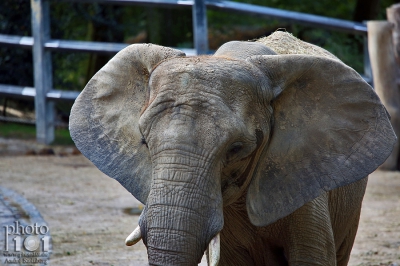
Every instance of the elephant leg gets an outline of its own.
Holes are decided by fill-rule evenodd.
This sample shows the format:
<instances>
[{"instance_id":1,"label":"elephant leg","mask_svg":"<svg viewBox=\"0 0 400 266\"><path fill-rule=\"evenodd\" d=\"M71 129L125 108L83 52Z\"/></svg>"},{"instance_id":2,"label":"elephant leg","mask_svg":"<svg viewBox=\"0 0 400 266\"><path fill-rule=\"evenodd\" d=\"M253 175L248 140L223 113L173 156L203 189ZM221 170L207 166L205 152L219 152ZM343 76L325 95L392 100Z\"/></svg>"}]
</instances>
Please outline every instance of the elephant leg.
<instances>
[{"instance_id":1,"label":"elephant leg","mask_svg":"<svg viewBox=\"0 0 400 266\"><path fill-rule=\"evenodd\" d=\"M350 229L342 244L339 248L336 255L337 259L337 266L347 266L350 258L351 248L348 248L353 246L358 227L358 221L357 224L350 228Z\"/></svg>"},{"instance_id":2,"label":"elephant leg","mask_svg":"<svg viewBox=\"0 0 400 266\"><path fill-rule=\"evenodd\" d=\"M329 265L336 266L336 252L334 239L329 212L328 198L328 194L325 193L302 207L287 217L282 220L286 229L285 231L284 229L286 242L285 252L289 263L289 265L314 265L327 266Z\"/></svg>"},{"instance_id":3,"label":"elephant leg","mask_svg":"<svg viewBox=\"0 0 400 266\"><path fill-rule=\"evenodd\" d=\"M332 227L334 232L338 266L347 265L355 238L357 231L360 217L362 202L367 184L368 177L365 178L346 186L341 187L329 192L329 205L332 223Z\"/></svg>"}]
</instances>

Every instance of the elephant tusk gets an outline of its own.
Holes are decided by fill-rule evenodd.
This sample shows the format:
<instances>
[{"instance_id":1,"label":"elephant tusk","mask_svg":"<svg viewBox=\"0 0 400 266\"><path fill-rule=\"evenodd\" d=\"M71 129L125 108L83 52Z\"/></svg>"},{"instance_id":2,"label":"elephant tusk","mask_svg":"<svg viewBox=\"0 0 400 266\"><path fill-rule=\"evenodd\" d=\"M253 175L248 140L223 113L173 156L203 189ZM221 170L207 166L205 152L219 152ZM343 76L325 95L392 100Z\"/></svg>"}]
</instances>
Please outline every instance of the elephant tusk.
<instances>
[{"instance_id":1,"label":"elephant tusk","mask_svg":"<svg viewBox=\"0 0 400 266\"><path fill-rule=\"evenodd\" d=\"M208 265L211 266L217 266L219 262L220 256L220 234L218 233L210 242L208 248Z\"/></svg>"},{"instance_id":2,"label":"elephant tusk","mask_svg":"<svg viewBox=\"0 0 400 266\"><path fill-rule=\"evenodd\" d=\"M135 244L141 240L141 231L139 226L137 226L131 234L126 238L125 243L127 246L131 246Z\"/></svg>"}]
</instances>

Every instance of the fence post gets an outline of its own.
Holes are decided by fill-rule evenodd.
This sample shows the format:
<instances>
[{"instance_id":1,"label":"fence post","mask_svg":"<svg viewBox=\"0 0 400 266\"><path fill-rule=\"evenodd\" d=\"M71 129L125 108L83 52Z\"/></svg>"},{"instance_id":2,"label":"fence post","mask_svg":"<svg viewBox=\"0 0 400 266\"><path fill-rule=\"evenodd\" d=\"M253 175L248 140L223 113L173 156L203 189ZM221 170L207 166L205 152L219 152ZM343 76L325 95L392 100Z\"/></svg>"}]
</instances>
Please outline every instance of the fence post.
<instances>
[{"instance_id":1,"label":"fence post","mask_svg":"<svg viewBox=\"0 0 400 266\"><path fill-rule=\"evenodd\" d=\"M394 27L392 34L393 40L394 50L397 62L400 66L400 4L395 4L387 8L387 17L389 22L393 23Z\"/></svg>"},{"instance_id":2,"label":"fence post","mask_svg":"<svg viewBox=\"0 0 400 266\"><path fill-rule=\"evenodd\" d=\"M35 98L36 133L37 142L48 144L54 140L54 103L47 100L46 97L47 93L52 87L52 72L51 55L49 51L45 51L45 43L50 37L50 29L49 2L46 0L31 0L31 13L32 35L34 40L33 49L34 73L34 86L36 91Z\"/></svg>"},{"instance_id":3,"label":"fence post","mask_svg":"<svg viewBox=\"0 0 400 266\"><path fill-rule=\"evenodd\" d=\"M363 55L364 71L364 76L371 81L371 86L373 86L373 76L372 72L371 63L370 57L368 49L368 37L369 36L365 35L363 37L363 49L364 57ZM367 22L365 21L362 23L367 26Z\"/></svg>"},{"instance_id":4,"label":"fence post","mask_svg":"<svg viewBox=\"0 0 400 266\"><path fill-rule=\"evenodd\" d=\"M392 39L392 33L393 25L386 21L370 21L367 23L368 31L368 48L371 60L371 64L373 72L373 77L375 90L391 116L391 123L397 136L400 136L400 93L398 90L396 82L396 70L397 66L395 60ZM399 153L399 139L396 143L392 153L384 163L380 167L380 169L387 170L396 170Z\"/></svg>"},{"instance_id":5,"label":"fence post","mask_svg":"<svg viewBox=\"0 0 400 266\"><path fill-rule=\"evenodd\" d=\"M194 45L194 46L196 50L197 54L207 54L208 52L208 41L207 18L207 14L206 9L205 0L194 0L192 12L193 20Z\"/></svg>"}]
</instances>

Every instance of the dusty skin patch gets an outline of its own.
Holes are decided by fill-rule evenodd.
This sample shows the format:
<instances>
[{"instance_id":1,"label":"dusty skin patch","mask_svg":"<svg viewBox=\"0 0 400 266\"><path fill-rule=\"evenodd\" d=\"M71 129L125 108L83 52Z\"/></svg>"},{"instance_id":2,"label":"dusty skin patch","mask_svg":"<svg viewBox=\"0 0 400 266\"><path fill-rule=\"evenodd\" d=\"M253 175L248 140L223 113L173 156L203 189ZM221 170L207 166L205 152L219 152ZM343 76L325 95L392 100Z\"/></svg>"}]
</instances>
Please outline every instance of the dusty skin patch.
<instances>
[{"instance_id":1,"label":"dusty skin patch","mask_svg":"<svg viewBox=\"0 0 400 266\"><path fill-rule=\"evenodd\" d=\"M137 224L138 216L128 214L125 209L129 208L138 207L139 203L117 182L103 174L81 155L61 157L57 156L6 156L0 157L0 166L1 186L12 189L34 204L49 225L53 241L53 253L50 260L51 265L131 265L138 266L147 265L147 257L146 250L142 242L132 247L126 247L123 242ZM400 264L400 172L383 172L377 171L371 175L363 205L362 216L359 230L349 265L363 265L363 266Z\"/></svg>"}]
</instances>

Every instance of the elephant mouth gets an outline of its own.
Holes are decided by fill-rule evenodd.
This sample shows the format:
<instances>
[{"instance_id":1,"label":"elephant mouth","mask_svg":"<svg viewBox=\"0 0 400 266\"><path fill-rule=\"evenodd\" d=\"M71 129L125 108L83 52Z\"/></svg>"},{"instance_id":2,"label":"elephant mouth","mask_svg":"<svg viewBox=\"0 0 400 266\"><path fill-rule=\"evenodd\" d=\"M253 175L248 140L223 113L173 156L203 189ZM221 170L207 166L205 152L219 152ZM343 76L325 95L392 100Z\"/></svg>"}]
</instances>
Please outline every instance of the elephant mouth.
<instances>
[{"instance_id":1,"label":"elephant mouth","mask_svg":"<svg viewBox=\"0 0 400 266\"><path fill-rule=\"evenodd\" d=\"M217 235L213 237L208 246L207 252L208 254L207 255L208 265L213 266L217 266L219 262L220 256L220 233L217 234ZM142 239L140 226L138 225L128 237L126 238L125 243L128 246L132 246L139 242Z\"/></svg>"}]
</instances>

